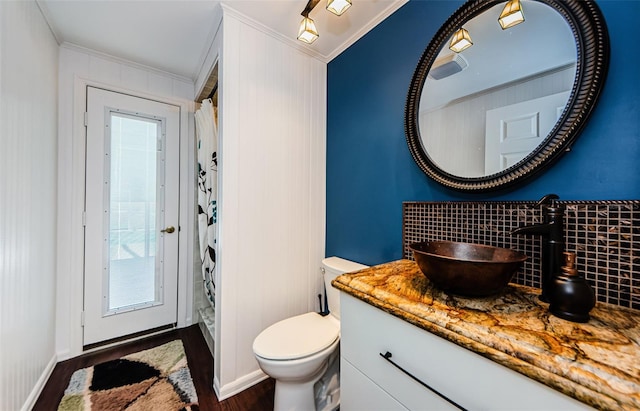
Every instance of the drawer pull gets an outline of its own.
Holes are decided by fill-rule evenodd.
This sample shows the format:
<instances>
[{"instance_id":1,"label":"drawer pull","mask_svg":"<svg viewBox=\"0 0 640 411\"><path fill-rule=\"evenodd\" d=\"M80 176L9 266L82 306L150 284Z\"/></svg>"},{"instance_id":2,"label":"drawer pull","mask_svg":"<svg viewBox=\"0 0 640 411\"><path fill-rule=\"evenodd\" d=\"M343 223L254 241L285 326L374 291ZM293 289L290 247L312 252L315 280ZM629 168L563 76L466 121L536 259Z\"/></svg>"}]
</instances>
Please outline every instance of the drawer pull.
<instances>
[{"instance_id":1,"label":"drawer pull","mask_svg":"<svg viewBox=\"0 0 640 411\"><path fill-rule=\"evenodd\" d=\"M425 383L404 369L395 362L391 360L393 354L387 351L385 354L379 353L379 355L408 376L432 392L451 404L458 409L463 411L467 411L466 409L447 397Z\"/></svg>"}]
</instances>

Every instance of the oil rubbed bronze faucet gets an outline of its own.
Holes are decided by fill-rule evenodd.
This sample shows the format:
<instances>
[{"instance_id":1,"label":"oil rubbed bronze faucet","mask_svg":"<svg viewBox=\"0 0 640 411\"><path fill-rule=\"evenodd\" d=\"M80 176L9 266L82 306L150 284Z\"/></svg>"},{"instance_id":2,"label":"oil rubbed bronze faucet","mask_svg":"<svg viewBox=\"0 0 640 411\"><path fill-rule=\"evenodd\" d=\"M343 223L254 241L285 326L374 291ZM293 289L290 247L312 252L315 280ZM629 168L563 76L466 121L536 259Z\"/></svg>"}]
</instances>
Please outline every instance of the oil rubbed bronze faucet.
<instances>
[{"instance_id":1,"label":"oil rubbed bronze faucet","mask_svg":"<svg viewBox=\"0 0 640 411\"><path fill-rule=\"evenodd\" d=\"M564 216L565 206L557 203L559 196L555 194L548 194L543 197L536 203L536 207L542 207L543 223L517 228L510 233L511 235L522 234L542 235L541 264L541 274L542 292L539 298L541 301L548 302L553 282L553 276L560 272L563 264L564 240L563 241L564 227Z\"/></svg>"}]
</instances>

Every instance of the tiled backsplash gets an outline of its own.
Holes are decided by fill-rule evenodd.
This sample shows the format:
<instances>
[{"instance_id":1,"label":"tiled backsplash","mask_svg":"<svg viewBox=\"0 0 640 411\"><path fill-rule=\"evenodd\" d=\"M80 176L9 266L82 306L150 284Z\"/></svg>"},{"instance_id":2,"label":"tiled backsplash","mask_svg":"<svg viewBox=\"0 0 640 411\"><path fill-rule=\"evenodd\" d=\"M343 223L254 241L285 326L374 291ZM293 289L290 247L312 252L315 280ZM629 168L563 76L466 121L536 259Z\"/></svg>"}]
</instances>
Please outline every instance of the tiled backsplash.
<instances>
[{"instance_id":1,"label":"tiled backsplash","mask_svg":"<svg viewBox=\"0 0 640 411\"><path fill-rule=\"evenodd\" d=\"M599 301L640 310L640 201L557 201L566 206L565 217L565 249L577 255L577 268L592 286ZM415 242L441 240L467 242L510 248L523 252L529 257L514 277L513 282L524 285L540 288L540 273L541 237L537 235L509 235L514 228L542 223L541 207L535 207L535 202L405 202L403 206L403 250L405 258L414 259L408 245Z\"/></svg>"}]
</instances>

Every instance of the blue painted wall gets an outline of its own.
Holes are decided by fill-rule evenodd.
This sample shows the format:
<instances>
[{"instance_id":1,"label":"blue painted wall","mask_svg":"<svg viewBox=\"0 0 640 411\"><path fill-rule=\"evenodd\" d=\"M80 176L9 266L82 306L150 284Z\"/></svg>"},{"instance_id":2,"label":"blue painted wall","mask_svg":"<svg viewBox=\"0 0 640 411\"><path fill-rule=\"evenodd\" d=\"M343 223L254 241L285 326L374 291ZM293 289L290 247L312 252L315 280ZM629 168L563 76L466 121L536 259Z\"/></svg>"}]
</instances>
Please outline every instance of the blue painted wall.
<instances>
[{"instance_id":1,"label":"blue painted wall","mask_svg":"<svg viewBox=\"0 0 640 411\"><path fill-rule=\"evenodd\" d=\"M402 201L485 200L535 200L547 193L557 193L561 198L579 200L640 199L640 84L638 78L640 59L637 49L623 50L630 43L625 37L633 35L640 11L640 1L602 0L597 2L607 22L611 44L611 58L608 78L597 107L587 125L570 152L552 167L521 187L504 192L484 194L465 194L447 189L427 178L414 162L406 144L403 125L405 101L411 78L422 52L440 26L464 2L459 0L412 0L328 64L327 175L327 227L326 254L338 256L371 265L402 258Z\"/></svg>"}]
</instances>

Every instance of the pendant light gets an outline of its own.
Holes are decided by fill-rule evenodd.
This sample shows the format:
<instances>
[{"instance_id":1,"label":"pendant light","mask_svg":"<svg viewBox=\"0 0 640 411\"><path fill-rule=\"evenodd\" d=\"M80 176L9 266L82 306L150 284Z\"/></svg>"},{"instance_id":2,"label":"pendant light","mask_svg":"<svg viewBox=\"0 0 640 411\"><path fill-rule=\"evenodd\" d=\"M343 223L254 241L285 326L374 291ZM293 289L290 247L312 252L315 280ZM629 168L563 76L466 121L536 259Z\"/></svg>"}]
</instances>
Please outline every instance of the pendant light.
<instances>
[{"instance_id":1,"label":"pendant light","mask_svg":"<svg viewBox=\"0 0 640 411\"><path fill-rule=\"evenodd\" d=\"M503 30L514 26L521 23L525 20L522 6L520 0L511 0L507 2L500 15L498 21Z\"/></svg>"},{"instance_id":2,"label":"pendant light","mask_svg":"<svg viewBox=\"0 0 640 411\"><path fill-rule=\"evenodd\" d=\"M319 36L314 22L308 15L303 17L303 19L300 24L297 39L306 43L309 44L313 43Z\"/></svg>"},{"instance_id":3,"label":"pendant light","mask_svg":"<svg viewBox=\"0 0 640 411\"><path fill-rule=\"evenodd\" d=\"M464 50L473 45L471 38L468 31L463 28L459 28L454 34L452 38L449 46L450 50L454 51L454 52L458 53Z\"/></svg>"},{"instance_id":4,"label":"pendant light","mask_svg":"<svg viewBox=\"0 0 640 411\"><path fill-rule=\"evenodd\" d=\"M329 11L338 16L342 15L347 9L351 7L352 3L351 0L328 0L326 8Z\"/></svg>"}]
</instances>

